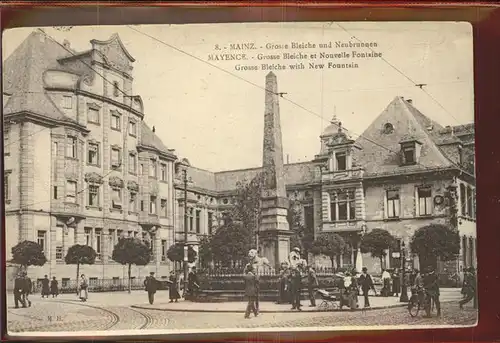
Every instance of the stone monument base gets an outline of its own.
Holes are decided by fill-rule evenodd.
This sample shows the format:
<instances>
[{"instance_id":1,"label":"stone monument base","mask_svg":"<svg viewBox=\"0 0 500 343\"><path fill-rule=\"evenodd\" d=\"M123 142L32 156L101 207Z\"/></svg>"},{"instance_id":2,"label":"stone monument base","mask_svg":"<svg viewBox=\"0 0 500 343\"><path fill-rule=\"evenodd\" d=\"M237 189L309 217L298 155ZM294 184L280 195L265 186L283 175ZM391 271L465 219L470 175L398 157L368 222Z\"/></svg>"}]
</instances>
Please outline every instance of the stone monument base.
<instances>
[{"instance_id":1,"label":"stone monument base","mask_svg":"<svg viewBox=\"0 0 500 343\"><path fill-rule=\"evenodd\" d=\"M290 237L293 233L289 230L273 230L271 231L259 231L259 245L260 255L267 258L270 265L274 267L277 270L279 270L281 262L287 262L290 250Z\"/></svg>"}]
</instances>

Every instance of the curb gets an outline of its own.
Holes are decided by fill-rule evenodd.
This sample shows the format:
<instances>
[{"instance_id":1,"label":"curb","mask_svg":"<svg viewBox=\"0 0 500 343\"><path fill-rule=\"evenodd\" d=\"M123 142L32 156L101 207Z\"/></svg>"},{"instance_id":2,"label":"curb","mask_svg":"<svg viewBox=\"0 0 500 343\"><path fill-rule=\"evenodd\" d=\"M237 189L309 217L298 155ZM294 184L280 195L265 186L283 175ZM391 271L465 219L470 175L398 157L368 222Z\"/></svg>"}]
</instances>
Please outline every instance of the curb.
<instances>
[{"instance_id":1,"label":"curb","mask_svg":"<svg viewBox=\"0 0 500 343\"><path fill-rule=\"evenodd\" d=\"M174 309L170 308L159 308L147 307L139 305L132 305L131 308L141 309L146 310L163 311L168 312L180 312L203 313L239 313L244 312L245 308L243 306L241 310L222 310L200 309L183 309L179 308ZM361 308L354 311L367 311L384 309L402 307L406 306L408 305L405 303L398 304L385 306L371 307L365 309ZM314 313L337 312L349 312L349 309L345 310L335 309L328 310L312 310L302 311L302 313ZM297 311L291 310L261 310L260 313L297 313Z\"/></svg>"}]
</instances>

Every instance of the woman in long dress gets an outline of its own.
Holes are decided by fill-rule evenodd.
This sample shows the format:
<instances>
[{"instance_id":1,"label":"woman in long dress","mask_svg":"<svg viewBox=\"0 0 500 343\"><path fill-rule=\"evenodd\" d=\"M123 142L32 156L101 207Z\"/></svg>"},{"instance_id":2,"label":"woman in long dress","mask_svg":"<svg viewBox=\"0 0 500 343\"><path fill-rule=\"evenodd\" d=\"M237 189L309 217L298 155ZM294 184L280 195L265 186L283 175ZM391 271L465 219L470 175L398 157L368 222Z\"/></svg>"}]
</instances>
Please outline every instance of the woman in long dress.
<instances>
[{"instance_id":1,"label":"woman in long dress","mask_svg":"<svg viewBox=\"0 0 500 343\"><path fill-rule=\"evenodd\" d=\"M81 274L81 276L79 284L79 290L80 300L84 302L87 301L88 295L88 283L86 278L84 274Z\"/></svg>"},{"instance_id":2,"label":"woman in long dress","mask_svg":"<svg viewBox=\"0 0 500 343\"><path fill-rule=\"evenodd\" d=\"M171 271L170 273L169 280L169 294L170 302L177 302L180 297L179 290L179 280L175 271Z\"/></svg>"}]
</instances>

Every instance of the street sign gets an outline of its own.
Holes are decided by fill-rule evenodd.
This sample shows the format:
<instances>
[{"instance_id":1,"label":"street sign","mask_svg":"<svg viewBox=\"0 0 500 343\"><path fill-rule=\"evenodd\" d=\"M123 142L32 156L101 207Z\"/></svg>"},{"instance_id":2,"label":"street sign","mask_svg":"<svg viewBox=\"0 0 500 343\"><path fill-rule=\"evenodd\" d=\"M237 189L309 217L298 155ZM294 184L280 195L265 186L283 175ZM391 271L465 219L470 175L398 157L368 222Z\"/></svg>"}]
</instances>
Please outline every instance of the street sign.
<instances>
[{"instance_id":1,"label":"street sign","mask_svg":"<svg viewBox=\"0 0 500 343\"><path fill-rule=\"evenodd\" d=\"M392 252L392 257L395 258L400 258L400 252Z\"/></svg>"}]
</instances>

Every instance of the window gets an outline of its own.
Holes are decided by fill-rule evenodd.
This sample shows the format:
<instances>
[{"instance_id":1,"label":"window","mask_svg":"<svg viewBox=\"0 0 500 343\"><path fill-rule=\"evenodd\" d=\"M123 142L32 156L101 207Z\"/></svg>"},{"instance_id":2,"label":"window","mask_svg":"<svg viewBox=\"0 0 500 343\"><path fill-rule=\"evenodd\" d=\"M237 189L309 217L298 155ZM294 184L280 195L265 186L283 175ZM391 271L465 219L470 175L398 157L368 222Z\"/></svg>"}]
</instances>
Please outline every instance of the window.
<instances>
[{"instance_id":1,"label":"window","mask_svg":"<svg viewBox=\"0 0 500 343\"><path fill-rule=\"evenodd\" d=\"M473 190L471 196L472 196L472 200L471 217L475 219L476 219L476 197L475 190Z\"/></svg>"},{"instance_id":2,"label":"window","mask_svg":"<svg viewBox=\"0 0 500 343\"><path fill-rule=\"evenodd\" d=\"M354 220L356 215L355 206L355 201L354 190L349 190L345 191L337 191L331 194L331 221L339 221Z\"/></svg>"},{"instance_id":3,"label":"window","mask_svg":"<svg viewBox=\"0 0 500 343\"><path fill-rule=\"evenodd\" d=\"M121 152L119 148L113 147L111 150L111 166L116 168L121 166Z\"/></svg>"},{"instance_id":4,"label":"window","mask_svg":"<svg viewBox=\"0 0 500 343\"><path fill-rule=\"evenodd\" d=\"M117 235L117 239L120 239L124 237L123 234L123 230L118 230L116 231Z\"/></svg>"},{"instance_id":5,"label":"window","mask_svg":"<svg viewBox=\"0 0 500 343\"><path fill-rule=\"evenodd\" d=\"M57 186L53 186L53 199L58 199L58 188Z\"/></svg>"},{"instance_id":6,"label":"window","mask_svg":"<svg viewBox=\"0 0 500 343\"><path fill-rule=\"evenodd\" d=\"M399 190L387 190L387 217L390 218L399 218L400 206L400 199Z\"/></svg>"},{"instance_id":7,"label":"window","mask_svg":"<svg viewBox=\"0 0 500 343\"><path fill-rule=\"evenodd\" d=\"M121 209L122 207L122 190L119 188L113 188L111 189L112 203L112 208L115 209Z\"/></svg>"},{"instance_id":8,"label":"window","mask_svg":"<svg viewBox=\"0 0 500 343\"><path fill-rule=\"evenodd\" d=\"M58 142L53 142L52 145L52 153L54 157L58 156Z\"/></svg>"},{"instance_id":9,"label":"window","mask_svg":"<svg viewBox=\"0 0 500 343\"><path fill-rule=\"evenodd\" d=\"M161 199L161 216L163 217L167 217L167 199Z\"/></svg>"},{"instance_id":10,"label":"window","mask_svg":"<svg viewBox=\"0 0 500 343\"><path fill-rule=\"evenodd\" d=\"M63 96L63 108L66 109L71 109L72 107L72 96Z\"/></svg>"},{"instance_id":11,"label":"window","mask_svg":"<svg viewBox=\"0 0 500 343\"><path fill-rule=\"evenodd\" d=\"M162 163L161 166L161 181L167 181L167 165Z\"/></svg>"},{"instance_id":12,"label":"window","mask_svg":"<svg viewBox=\"0 0 500 343\"><path fill-rule=\"evenodd\" d=\"M144 211L144 202L142 199L140 202L140 210L143 211Z\"/></svg>"},{"instance_id":13,"label":"window","mask_svg":"<svg viewBox=\"0 0 500 343\"><path fill-rule=\"evenodd\" d=\"M213 214L212 212L208 212L208 233L210 236L213 232Z\"/></svg>"},{"instance_id":14,"label":"window","mask_svg":"<svg viewBox=\"0 0 500 343\"><path fill-rule=\"evenodd\" d=\"M77 138L72 136L68 136L67 139L67 143L66 156L72 158L77 158Z\"/></svg>"},{"instance_id":15,"label":"window","mask_svg":"<svg viewBox=\"0 0 500 343\"><path fill-rule=\"evenodd\" d=\"M66 192L66 202L75 203L76 203L77 189L77 182L75 181L67 181Z\"/></svg>"},{"instance_id":16,"label":"window","mask_svg":"<svg viewBox=\"0 0 500 343\"><path fill-rule=\"evenodd\" d=\"M4 126L4 154L8 154L9 153L10 137L10 128L9 128L6 126Z\"/></svg>"},{"instance_id":17,"label":"window","mask_svg":"<svg viewBox=\"0 0 500 343\"><path fill-rule=\"evenodd\" d=\"M194 220L193 215L193 208L189 208L188 211L188 225L189 231L193 231L193 218Z\"/></svg>"},{"instance_id":18,"label":"window","mask_svg":"<svg viewBox=\"0 0 500 343\"><path fill-rule=\"evenodd\" d=\"M4 176L4 184L5 200L10 200L11 195L10 188L10 174L5 173Z\"/></svg>"},{"instance_id":19,"label":"window","mask_svg":"<svg viewBox=\"0 0 500 343\"><path fill-rule=\"evenodd\" d=\"M116 81L114 81L113 84L113 93L114 97L118 97L119 95L119 83Z\"/></svg>"},{"instance_id":20,"label":"window","mask_svg":"<svg viewBox=\"0 0 500 343\"><path fill-rule=\"evenodd\" d=\"M89 286L97 286L98 280L98 278L96 277L89 277Z\"/></svg>"},{"instance_id":21,"label":"window","mask_svg":"<svg viewBox=\"0 0 500 343\"><path fill-rule=\"evenodd\" d=\"M137 157L135 153L129 153L129 173L134 174L138 173L137 172Z\"/></svg>"},{"instance_id":22,"label":"window","mask_svg":"<svg viewBox=\"0 0 500 343\"><path fill-rule=\"evenodd\" d=\"M467 216L472 217L472 189L471 187L467 187Z\"/></svg>"},{"instance_id":23,"label":"window","mask_svg":"<svg viewBox=\"0 0 500 343\"><path fill-rule=\"evenodd\" d=\"M97 108L89 107L87 111L87 119L88 123L99 124L100 122L100 112Z\"/></svg>"},{"instance_id":24,"label":"window","mask_svg":"<svg viewBox=\"0 0 500 343\"><path fill-rule=\"evenodd\" d=\"M403 149L403 152L404 164L414 164L416 163L415 154L415 149L412 147L407 147Z\"/></svg>"},{"instance_id":25,"label":"window","mask_svg":"<svg viewBox=\"0 0 500 343\"><path fill-rule=\"evenodd\" d=\"M92 238L91 236L92 232L92 228L84 228L84 235L85 245L90 246L92 246Z\"/></svg>"},{"instance_id":26,"label":"window","mask_svg":"<svg viewBox=\"0 0 500 343\"><path fill-rule=\"evenodd\" d=\"M467 212L467 200L466 202L467 197L465 185L461 183L460 186L460 194L461 210L461 214L462 216L466 216Z\"/></svg>"},{"instance_id":27,"label":"window","mask_svg":"<svg viewBox=\"0 0 500 343\"><path fill-rule=\"evenodd\" d=\"M149 176L152 177L156 178L157 176L157 163L155 159L151 159L150 162L150 169Z\"/></svg>"},{"instance_id":28,"label":"window","mask_svg":"<svg viewBox=\"0 0 500 343\"><path fill-rule=\"evenodd\" d=\"M111 115L111 127L112 129L120 131L121 129L121 118L120 114L116 112L112 112Z\"/></svg>"},{"instance_id":29,"label":"window","mask_svg":"<svg viewBox=\"0 0 500 343\"><path fill-rule=\"evenodd\" d=\"M420 216L424 216L431 215L432 213L431 189L427 187L423 188L419 188L418 191L418 196L419 214Z\"/></svg>"},{"instance_id":30,"label":"window","mask_svg":"<svg viewBox=\"0 0 500 343\"><path fill-rule=\"evenodd\" d=\"M39 230L37 233L37 242L41 247L43 252L46 253L47 253L46 248L47 248L46 243L46 231L42 230Z\"/></svg>"},{"instance_id":31,"label":"window","mask_svg":"<svg viewBox=\"0 0 500 343\"><path fill-rule=\"evenodd\" d=\"M390 123L386 123L384 126L383 132L386 134L390 134L394 132L394 126Z\"/></svg>"},{"instance_id":32,"label":"window","mask_svg":"<svg viewBox=\"0 0 500 343\"><path fill-rule=\"evenodd\" d=\"M157 199L156 196L150 196L150 206L149 210L150 214L156 214L156 203Z\"/></svg>"},{"instance_id":33,"label":"window","mask_svg":"<svg viewBox=\"0 0 500 343\"><path fill-rule=\"evenodd\" d=\"M136 212L136 193L134 192L130 192L129 195L129 211L134 212Z\"/></svg>"},{"instance_id":34,"label":"window","mask_svg":"<svg viewBox=\"0 0 500 343\"><path fill-rule=\"evenodd\" d=\"M140 167L139 170L139 175L143 175L144 173L144 164L141 163L139 167Z\"/></svg>"},{"instance_id":35,"label":"window","mask_svg":"<svg viewBox=\"0 0 500 343\"><path fill-rule=\"evenodd\" d=\"M347 169L346 157L346 153L336 153L335 156L337 165L337 169L338 171L342 171Z\"/></svg>"},{"instance_id":36,"label":"window","mask_svg":"<svg viewBox=\"0 0 500 343\"><path fill-rule=\"evenodd\" d=\"M99 148L99 144L97 143L88 143L88 164L98 166L100 163Z\"/></svg>"},{"instance_id":37,"label":"window","mask_svg":"<svg viewBox=\"0 0 500 343\"><path fill-rule=\"evenodd\" d=\"M201 231L201 210L196 210L195 213L195 217L196 233L200 233Z\"/></svg>"},{"instance_id":38,"label":"window","mask_svg":"<svg viewBox=\"0 0 500 343\"><path fill-rule=\"evenodd\" d=\"M99 259L101 258L102 250L102 229L95 229L95 247L94 247L97 254L97 258Z\"/></svg>"},{"instance_id":39,"label":"window","mask_svg":"<svg viewBox=\"0 0 500 343\"><path fill-rule=\"evenodd\" d=\"M68 287L69 281L70 283L70 278L62 278L61 288L62 286L63 288Z\"/></svg>"},{"instance_id":40,"label":"window","mask_svg":"<svg viewBox=\"0 0 500 343\"><path fill-rule=\"evenodd\" d=\"M162 240L161 243L161 261L163 261L163 262L167 260L167 250L168 252L167 242L166 240Z\"/></svg>"},{"instance_id":41,"label":"window","mask_svg":"<svg viewBox=\"0 0 500 343\"><path fill-rule=\"evenodd\" d=\"M137 136L137 125L135 121L129 121L129 135L133 136Z\"/></svg>"},{"instance_id":42,"label":"window","mask_svg":"<svg viewBox=\"0 0 500 343\"><path fill-rule=\"evenodd\" d=\"M89 185L88 188L88 206L99 206L99 186L93 185Z\"/></svg>"},{"instance_id":43,"label":"window","mask_svg":"<svg viewBox=\"0 0 500 343\"><path fill-rule=\"evenodd\" d=\"M108 242L108 250L107 248L108 256L110 257L112 256L112 252L116 243L117 238L116 235L116 231L113 229L109 229Z\"/></svg>"}]
</instances>

